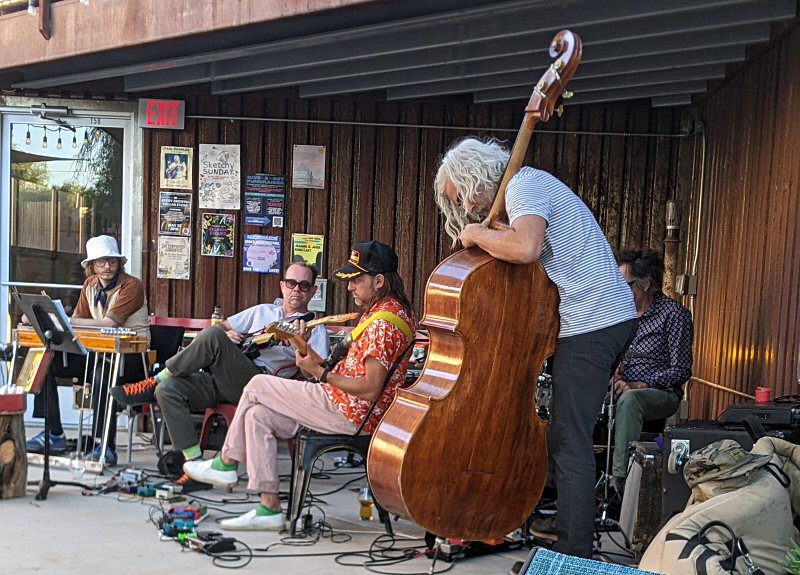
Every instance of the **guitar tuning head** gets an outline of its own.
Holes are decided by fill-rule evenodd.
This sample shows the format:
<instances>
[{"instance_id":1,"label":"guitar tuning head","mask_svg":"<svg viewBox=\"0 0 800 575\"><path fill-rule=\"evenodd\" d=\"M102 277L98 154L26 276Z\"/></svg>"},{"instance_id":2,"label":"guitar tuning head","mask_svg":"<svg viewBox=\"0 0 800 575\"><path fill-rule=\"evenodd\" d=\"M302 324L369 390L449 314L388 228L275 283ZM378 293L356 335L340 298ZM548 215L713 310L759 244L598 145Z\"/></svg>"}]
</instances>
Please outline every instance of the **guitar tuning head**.
<instances>
[{"instance_id":1,"label":"guitar tuning head","mask_svg":"<svg viewBox=\"0 0 800 575\"><path fill-rule=\"evenodd\" d=\"M559 105L556 110L556 113L557 117L561 118L564 112L564 108L563 104L559 104Z\"/></svg>"},{"instance_id":2,"label":"guitar tuning head","mask_svg":"<svg viewBox=\"0 0 800 575\"><path fill-rule=\"evenodd\" d=\"M569 99L573 97L574 95L575 94L571 91L569 91L565 90L562 94L562 98L565 99Z\"/></svg>"}]
</instances>

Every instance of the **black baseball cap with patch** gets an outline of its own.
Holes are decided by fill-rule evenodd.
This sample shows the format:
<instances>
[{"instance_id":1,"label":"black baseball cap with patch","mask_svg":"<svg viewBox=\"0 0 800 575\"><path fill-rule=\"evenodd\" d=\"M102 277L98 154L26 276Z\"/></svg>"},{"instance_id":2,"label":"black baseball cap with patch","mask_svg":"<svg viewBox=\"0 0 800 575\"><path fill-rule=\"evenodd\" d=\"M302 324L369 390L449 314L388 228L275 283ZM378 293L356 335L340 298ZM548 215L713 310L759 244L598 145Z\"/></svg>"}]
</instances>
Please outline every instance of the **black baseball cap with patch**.
<instances>
[{"instance_id":1,"label":"black baseball cap with patch","mask_svg":"<svg viewBox=\"0 0 800 575\"><path fill-rule=\"evenodd\" d=\"M398 256L392 247L377 241L356 242L352 247L350 258L347 263L333 273L336 278L344 280L350 280L365 274L374 275L382 273L396 272L398 267Z\"/></svg>"}]
</instances>

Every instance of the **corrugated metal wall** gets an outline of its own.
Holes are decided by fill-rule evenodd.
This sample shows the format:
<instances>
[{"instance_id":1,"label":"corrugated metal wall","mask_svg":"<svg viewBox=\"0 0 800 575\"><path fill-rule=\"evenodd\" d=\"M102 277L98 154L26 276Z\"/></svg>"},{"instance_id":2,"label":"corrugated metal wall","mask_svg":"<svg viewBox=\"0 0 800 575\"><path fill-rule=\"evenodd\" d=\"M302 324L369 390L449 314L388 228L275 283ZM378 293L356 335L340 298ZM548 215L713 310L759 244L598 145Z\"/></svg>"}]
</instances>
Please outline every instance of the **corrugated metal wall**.
<instances>
[{"instance_id":1,"label":"corrugated metal wall","mask_svg":"<svg viewBox=\"0 0 800 575\"><path fill-rule=\"evenodd\" d=\"M205 116L311 119L311 123L187 119L184 132L145 130L145 211L150 217L144 236L144 278L152 311L159 315L208 317L216 303L228 314L279 295L277 276L241 272L242 214L238 213L236 234L239 251L233 259L199 256L199 215L195 198L192 281L156 280L156 253L158 226L159 147L169 145L197 147L199 143L237 143L242 145L242 173L263 172L291 175L291 149L295 143L327 146L327 178L325 190L287 189L287 215L283 232L284 258L289 251L292 232L325 235L324 278L344 260L353 241L372 237L394 245L400 256L400 270L419 312L430 270L449 252L449 239L443 236L440 219L433 200L432 182L438 156L458 137L469 134L493 135L513 143L525 103L509 106L428 103L419 104L318 100L201 97L187 101L187 114ZM528 155L534 165L553 172L583 197L605 229L613 247L631 245L663 248L665 202L674 196L685 202L689 192L693 140L679 137L681 121L678 113L667 109L651 110L647 107L610 106L587 108L568 108L563 118L540 124ZM339 313L353 307L343 283L329 282L328 313ZM367 125L357 123L476 127L468 130ZM246 233L281 233L280 229L267 230L247 225ZM319 123L330 119L342 124ZM490 128L511 130L491 133Z\"/></svg>"},{"instance_id":2,"label":"corrugated metal wall","mask_svg":"<svg viewBox=\"0 0 800 575\"><path fill-rule=\"evenodd\" d=\"M705 165L696 163L694 200L695 218L700 207L700 224L697 272L699 289L694 303L696 335L695 375L706 381L751 395L759 384L774 388L775 396L799 394L797 364L800 321L800 234L797 227L800 216L800 137L800 32L796 27L736 74L705 105L700 116L705 125ZM730 403L742 401L742 397L696 383L691 385L690 408L691 417L713 418Z\"/></svg>"}]
</instances>

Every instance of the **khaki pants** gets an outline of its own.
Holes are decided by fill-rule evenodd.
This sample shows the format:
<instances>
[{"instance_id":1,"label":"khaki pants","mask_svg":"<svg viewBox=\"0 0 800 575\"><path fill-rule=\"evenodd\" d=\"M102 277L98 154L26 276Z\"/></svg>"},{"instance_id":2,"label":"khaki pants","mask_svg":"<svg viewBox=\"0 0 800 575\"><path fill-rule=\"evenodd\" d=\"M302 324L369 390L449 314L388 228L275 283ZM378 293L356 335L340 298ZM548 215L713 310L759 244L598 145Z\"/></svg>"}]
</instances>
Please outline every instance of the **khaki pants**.
<instances>
[{"instance_id":1,"label":"khaki pants","mask_svg":"<svg viewBox=\"0 0 800 575\"><path fill-rule=\"evenodd\" d=\"M222 453L233 460L246 462L248 477L248 490L257 493L279 493L277 440L294 437L301 426L325 433L355 433L357 426L341 414L329 400L322 387L318 384L295 380L290 380L268 375L257 375L250 380L243 392L233 420L228 431Z\"/></svg>"}]
</instances>

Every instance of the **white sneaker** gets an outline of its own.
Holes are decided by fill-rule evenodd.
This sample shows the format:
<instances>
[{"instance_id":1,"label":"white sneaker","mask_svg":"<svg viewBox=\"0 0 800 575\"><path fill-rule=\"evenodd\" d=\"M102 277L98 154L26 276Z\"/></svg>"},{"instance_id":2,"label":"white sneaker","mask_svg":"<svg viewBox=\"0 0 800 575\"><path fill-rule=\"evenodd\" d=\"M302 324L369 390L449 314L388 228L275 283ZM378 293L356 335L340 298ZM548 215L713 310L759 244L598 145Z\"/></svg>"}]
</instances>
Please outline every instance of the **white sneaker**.
<instances>
[{"instance_id":1,"label":"white sneaker","mask_svg":"<svg viewBox=\"0 0 800 575\"><path fill-rule=\"evenodd\" d=\"M264 516L258 516L255 509L240 516L223 520L220 523L221 529L245 531L255 530L268 531L280 531L284 529L284 514L280 513Z\"/></svg>"},{"instance_id":2,"label":"white sneaker","mask_svg":"<svg viewBox=\"0 0 800 575\"><path fill-rule=\"evenodd\" d=\"M212 464L213 460L190 460L183 463L183 470L191 479L202 482L208 483L220 488L229 489L238 484L238 476L237 471L220 471L212 468Z\"/></svg>"}]
</instances>

